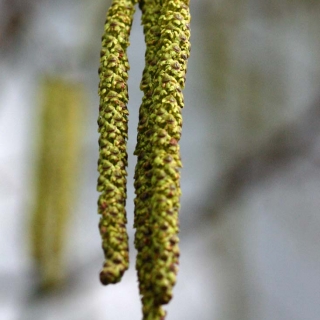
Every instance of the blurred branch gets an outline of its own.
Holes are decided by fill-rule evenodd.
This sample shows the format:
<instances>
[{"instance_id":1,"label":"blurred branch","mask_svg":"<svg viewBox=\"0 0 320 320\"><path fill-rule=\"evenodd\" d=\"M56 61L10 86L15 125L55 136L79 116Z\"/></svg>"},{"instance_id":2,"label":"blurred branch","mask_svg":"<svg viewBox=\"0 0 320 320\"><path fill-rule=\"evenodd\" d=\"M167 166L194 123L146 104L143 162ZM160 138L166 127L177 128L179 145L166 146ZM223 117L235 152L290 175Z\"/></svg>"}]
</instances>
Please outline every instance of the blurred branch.
<instances>
[{"instance_id":1,"label":"blurred branch","mask_svg":"<svg viewBox=\"0 0 320 320\"><path fill-rule=\"evenodd\" d=\"M32 12L35 5L41 0L5 0L0 3L0 47L2 52L6 52L11 50L13 48L18 44L19 35L24 31L24 27Z\"/></svg>"},{"instance_id":2,"label":"blurred branch","mask_svg":"<svg viewBox=\"0 0 320 320\"><path fill-rule=\"evenodd\" d=\"M248 153L238 155L233 165L226 169L217 180L215 189L217 192L214 197L209 196L210 202L210 213L214 212L219 213L223 207L237 198L248 185L256 184L276 174L291 162L296 160L300 157L309 157L312 153L315 145L320 134L320 96L311 107L303 114L299 118L296 122L285 125L275 132L267 142Z\"/></svg>"}]
</instances>

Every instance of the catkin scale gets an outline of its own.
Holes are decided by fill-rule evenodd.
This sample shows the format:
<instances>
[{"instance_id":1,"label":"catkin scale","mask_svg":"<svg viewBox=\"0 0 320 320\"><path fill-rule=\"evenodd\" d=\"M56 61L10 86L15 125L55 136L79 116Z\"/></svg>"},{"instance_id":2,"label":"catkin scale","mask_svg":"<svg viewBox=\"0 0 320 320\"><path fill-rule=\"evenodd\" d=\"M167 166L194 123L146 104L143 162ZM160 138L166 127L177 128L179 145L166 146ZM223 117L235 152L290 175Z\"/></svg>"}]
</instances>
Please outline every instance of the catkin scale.
<instances>
[{"instance_id":1,"label":"catkin scale","mask_svg":"<svg viewBox=\"0 0 320 320\"><path fill-rule=\"evenodd\" d=\"M125 208L126 198L126 177L127 155L126 148L128 113L126 106L128 102L128 94L127 85L129 65L126 53L129 42L129 37L134 11L134 5L136 1L124 0L113 0L111 7L108 11L102 41L102 49L100 53L100 61L99 74L100 78L99 89L100 102L98 123L100 136L99 141L99 154L98 167L99 175L97 189L100 193L98 201L98 212L101 216L99 226L105 258L105 262L99 278L103 284L115 283L120 281L123 274L128 268L129 263L128 248L128 236L126 230L127 221Z\"/></svg>"}]
</instances>

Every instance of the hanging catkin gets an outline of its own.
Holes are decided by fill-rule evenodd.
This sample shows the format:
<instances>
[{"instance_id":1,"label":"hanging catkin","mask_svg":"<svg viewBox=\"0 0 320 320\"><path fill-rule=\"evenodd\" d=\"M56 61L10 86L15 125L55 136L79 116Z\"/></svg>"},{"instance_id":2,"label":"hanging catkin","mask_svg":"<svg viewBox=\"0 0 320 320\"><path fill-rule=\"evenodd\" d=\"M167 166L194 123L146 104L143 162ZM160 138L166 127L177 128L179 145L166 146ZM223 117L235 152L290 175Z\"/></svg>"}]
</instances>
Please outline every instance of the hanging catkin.
<instances>
[{"instance_id":1,"label":"hanging catkin","mask_svg":"<svg viewBox=\"0 0 320 320\"><path fill-rule=\"evenodd\" d=\"M123 274L128 268L129 263L128 250L128 236L126 230L126 213L125 209L126 197L126 178L127 154L126 149L128 112L127 108L128 98L127 82L129 66L126 51L129 44L129 38L136 0L114 0L108 12L103 37L99 73L100 78L99 89L100 101L98 122L100 135L99 142L99 153L98 168L99 174L97 191L101 192L98 202L98 212L101 216L99 226L105 258L105 262L99 278L103 284L116 283L120 281Z\"/></svg>"},{"instance_id":2,"label":"hanging catkin","mask_svg":"<svg viewBox=\"0 0 320 320\"><path fill-rule=\"evenodd\" d=\"M151 129L149 123L149 114L152 104L152 93L154 89L154 84L153 80L156 72L156 62L157 50L159 49L160 31L159 20L161 12L161 0L147 0L139 3L142 13L142 22L144 30L146 46L145 62L145 66L140 87L144 94L141 106L140 105L137 144L135 153L138 157L135 173L135 191L136 195L135 202L135 212L134 227L136 228L135 241L135 246L138 252L137 255L136 267L138 275L140 293L142 296L144 319L148 316L154 319L161 319L166 315L160 304L156 306L148 293L152 290L151 283L151 271L153 267L153 257L150 248L153 227L150 222L152 186L150 173L151 165L149 157L151 147L150 142L150 135Z\"/></svg>"},{"instance_id":3,"label":"hanging catkin","mask_svg":"<svg viewBox=\"0 0 320 320\"><path fill-rule=\"evenodd\" d=\"M143 13L142 20L147 48L146 53L146 64L140 88L144 91L144 97L140 110L138 132L138 141L135 153L138 157L135 175L136 198L135 203L135 221L136 233L135 244L138 251L137 262L137 267L143 306L143 315L145 320L164 319L165 313L160 306L169 302L172 296L172 290L175 283L179 256L178 239L177 235L179 231L178 218L180 192L180 178L179 169L181 165L178 141L180 140L182 122L181 109L184 104L181 91L184 87L187 62L190 53L189 32L190 17L189 10L189 1L169 0L146 0L139 3Z\"/></svg>"},{"instance_id":4,"label":"hanging catkin","mask_svg":"<svg viewBox=\"0 0 320 320\"><path fill-rule=\"evenodd\" d=\"M180 171L181 165L179 145L182 123L181 109L184 105L182 90L185 84L187 62L190 52L190 29L189 0L144 0L136 1L114 0L108 12L104 35L102 41L99 94L100 98L99 130L100 134L99 145L100 149L98 189L101 193L98 203L98 210L101 215L100 228L106 260L100 278L103 284L119 282L122 275L128 267L128 238L125 227L126 221L125 203L126 197L126 173L127 157L126 148L128 112L126 106L128 100L127 83L129 66L126 54L135 3L139 1L146 43L145 66L140 87L144 94L139 113L138 135L135 153L138 157L135 173L135 210L134 225L136 229L135 246L138 251L136 265L143 308L143 320L163 320L166 314L162 306L170 301L175 283L179 260L178 235L179 230L178 215L180 204Z\"/></svg>"},{"instance_id":5,"label":"hanging catkin","mask_svg":"<svg viewBox=\"0 0 320 320\"><path fill-rule=\"evenodd\" d=\"M33 254L41 276L41 287L48 289L61 283L65 274L63 254L65 249L68 224L74 203L74 192L76 188L76 184L79 159L79 153L82 137L81 122L82 124L84 93L82 85L62 77L51 76L44 78L41 82L40 90L43 95L43 101L41 108L38 162L36 177L36 200L31 225L32 242L31 242Z\"/></svg>"}]
</instances>

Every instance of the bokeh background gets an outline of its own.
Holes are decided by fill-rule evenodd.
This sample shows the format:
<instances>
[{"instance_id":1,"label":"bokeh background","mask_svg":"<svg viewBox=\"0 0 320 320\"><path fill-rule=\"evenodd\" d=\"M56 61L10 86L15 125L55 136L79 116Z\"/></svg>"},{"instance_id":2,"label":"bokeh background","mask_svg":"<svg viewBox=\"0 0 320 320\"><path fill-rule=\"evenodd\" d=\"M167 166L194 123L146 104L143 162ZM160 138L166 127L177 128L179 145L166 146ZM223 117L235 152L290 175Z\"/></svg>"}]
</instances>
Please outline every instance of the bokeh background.
<instances>
[{"instance_id":1,"label":"bokeh background","mask_svg":"<svg viewBox=\"0 0 320 320\"><path fill-rule=\"evenodd\" d=\"M191 0L192 25L192 48L185 91L184 125L181 146L183 165L180 223L181 255L180 269L173 299L167 307L169 320L318 320L320 313L320 99L320 2L309 0ZM97 120L99 103L97 94L100 42L106 13L111 1L61 0L0 0L0 320L113 320L142 319L136 273L134 266L135 251L133 245L133 175L136 159L133 155L141 94L139 84L144 64L144 42L138 9L132 27L129 57L131 66L129 88L130 93L128 196L127 203L131 266L119 285L106 287L99 284L98 275L103 259L98 229L97 196L96 188L98 148ZM43 99L43 81L45 77L58 78L81 87L78 111L81 131L77 139L80 145L73 175L74 186L65 227L66 234L63 246L63 259L60 265L49 264L62 274L59 284L43 288L42 266L32 257L32 218L37 202L37 187L41 139L41 107Z\"/></svg>"}]
</instances>

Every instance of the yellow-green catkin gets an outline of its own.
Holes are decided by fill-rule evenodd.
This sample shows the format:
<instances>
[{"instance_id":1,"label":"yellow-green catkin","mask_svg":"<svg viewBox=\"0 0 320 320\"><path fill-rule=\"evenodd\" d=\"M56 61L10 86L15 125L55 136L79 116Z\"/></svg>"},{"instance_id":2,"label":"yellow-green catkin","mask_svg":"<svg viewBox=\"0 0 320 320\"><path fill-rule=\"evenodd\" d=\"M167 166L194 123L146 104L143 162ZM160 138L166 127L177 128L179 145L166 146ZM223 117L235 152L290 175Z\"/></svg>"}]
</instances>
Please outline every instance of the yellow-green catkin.
<instances>
[{"instance_id":1,"label":"yellow-green catkin","mask_svg":"<svg viewBox=\"0 0 320 320\"><path fill-rule=\"evenodd\" d=\"M153 80L156 72L156 57L161 33L159 24L158 24L161 12L161 0L146 0L140 2L140 6L142 13L142 23L144 30L146 47L145 60L145 66L140 87L144 94L141 106L139 112L139 118L137 144L135 153L138 157L135 173L135 191L136 195L135 202L135 212L134 227L136 228L135 241L135 246L137 250L137 254L136 267L138 275L140 293L142 297L144 320L148 317L151 319L161 319L165 317L165 312L160 305L155 305L148 295L152 289L151 282L151 271L153 267L153 256L150 247L152 239L152 231L153 227L150 222L151 205L150 201L152 192L151 178L150 173L151 166L148 155L151 148L149 134L151 129L149 125L149 114L152 104L152 93L154 89L154 84Z\"/></svg>"},{"instance_id":2,"label":"yellow-green catkin","mask_svg":"<svg viewBox=\"0 0 320 320\"><path fill-rule=\"evenodd\" d=\"M142 1L141 5L143 14L142 21L144 28L147 47L146 56L146 64L141 85L144 95L143 101L140 110L140 119L138 129L138 144L135 152L138 156L135 177L136 196L135 203L135 220L136 234L135 245L138 250L137 267L140 286L140 292L142 296L144 320L159 319L164 319L165 315L161 305L168 303L172 297L172 292L176 279L179 259L178 236L179 229L178 218L180 192L180 176L179 169L181 165L180 154L178 142L180 140L182 123L181 109L184 105L182 90L185 84L187 61L190 54L190 24L189 1L172 0L154 1Z\"/></svg>"},{"instance_id":3,"label":"yellow-green catkin","mask_svg":"<svg viewBox=\"0 0 320 320\"><path fill-rule=\"evenodd\" d=\"M101 216L99 226L105 258L103 268L100 274L100 279L103 284L116 283L120 281L123 274L128 268L129 263L128 248L128 236L126 230L126 212L125 208L126 198L126 179L127 153L126 149L128 113L127 107L128 99L128 92L127 85L129 65L126 50L129 45L129 38L136 0L113 0L110 8L107 13L107 17L102 38L102 46L99 73L100 78L99 89L100 102L99 109L98 130L100 134L99 141L99 153L98 168L99 174L97 190L101 193L98 202L98 212Z\"/></svg>"},{"instance_id":4,"label":"yellow-green catkin","mask_svg":"<svg viewBox=\"0 0 320 320\"><path fill-rule=\"evenodd\" d=\"M43 101L41 105L39 141L39 151L36 175L37 185L35 207L32 218L31 232L32 236L32 251L41 275L41 287L46 288L57 286L64 278L63 255L66 242L67 227L74 201L74 193L76 185L81 137L81 127L83 111L83 86L70 80L57 77L46 77L40 85Z\"/></svg>"}]
</instances>

